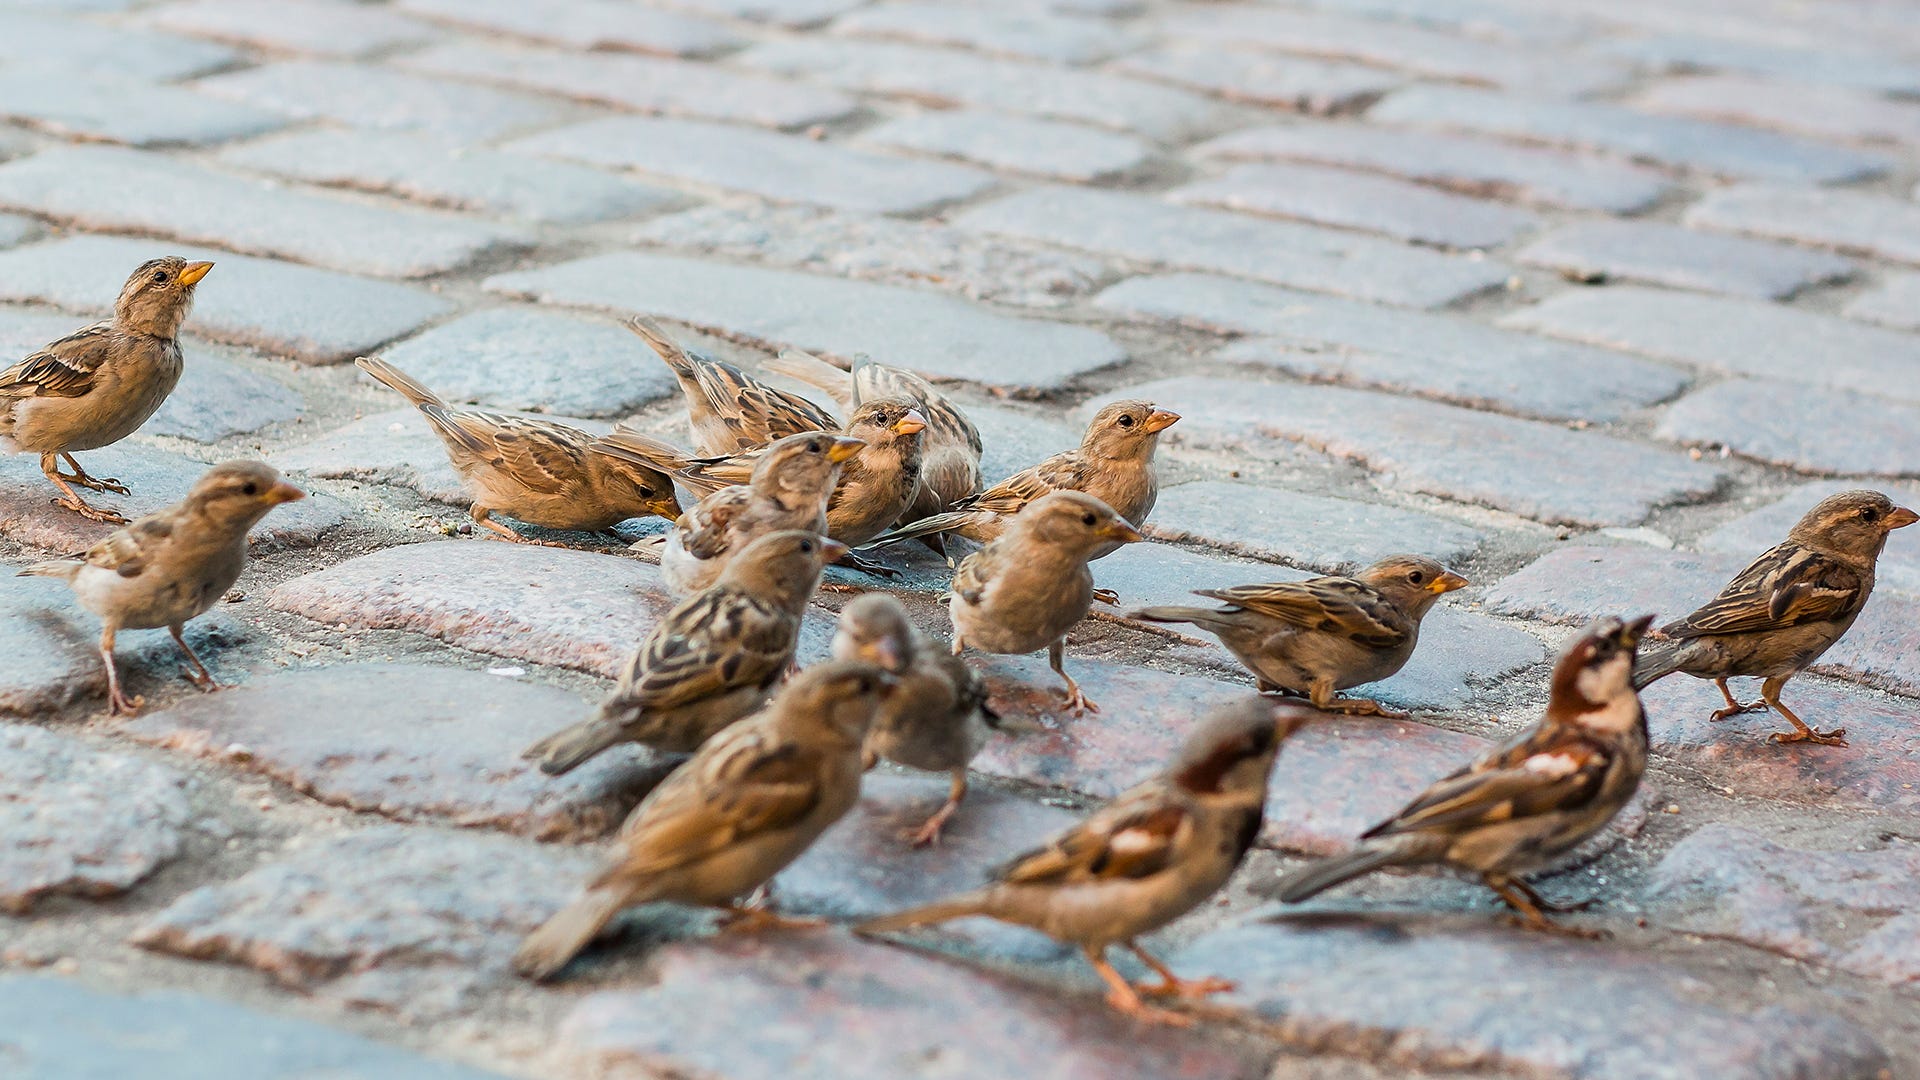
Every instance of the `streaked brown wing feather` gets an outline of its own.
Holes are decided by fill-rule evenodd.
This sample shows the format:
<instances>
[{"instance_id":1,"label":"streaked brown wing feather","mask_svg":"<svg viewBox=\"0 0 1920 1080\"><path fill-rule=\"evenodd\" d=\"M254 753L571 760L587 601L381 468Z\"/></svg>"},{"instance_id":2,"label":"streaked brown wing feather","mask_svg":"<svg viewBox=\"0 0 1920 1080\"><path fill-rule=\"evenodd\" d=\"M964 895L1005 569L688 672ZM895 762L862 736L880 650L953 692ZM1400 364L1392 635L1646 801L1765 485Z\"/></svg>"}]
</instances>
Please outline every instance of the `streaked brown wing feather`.
<instances>
[{"instance_id":1,"label":"streaked brown wing feather","mask_svg":"<svg viewBox=\"0 0 1920 1080\"><path fill-rule=\"evenodd\" d=\"M1003 514L1015 514L1032 502L1057 490L1083 490L1087 479L1087 468L1077 451L1068 451L1054 456L1039 464L1010 476L977 495L961 501L958 507L990 511Z\"/></svg>"},{"instance_id":2,"label":"streaked brown wing feather","mask_svg":"<svg viewBox=\"0 0 1920 1080\"><path fill-rule=\"evenodd\" d=\"M1496 750L1461 771L1438 782L1391 819L1367 831L1362 837L1386 836L1433 829L1454 829L1533 816L1553 809L1576 807L1598 792L1612 758L1610 751L1571 728L1556 725L1539 728Z\"/></svg>"},{"instance_id":3,"label":"streaked brown wing feather","mask_svg":"<svg viewBox=\"0 0 1920 1080\"><path fill-rule=\"evenodd\" d=\"M1855 613L1866 600L1865 584L1859 572L1843 563L1796 544L1786 543L1769 550L1738 574L1715 599L1683 619L1662 628L1665 634L1677 638L1767 630L1841 618Z\"/></svg>"},{"instance_id":4,"label":"streaked brown wing feather","mask_svg":"<svg viewBox=\"0 0 1920 1080\"><path fill-rule=\"evenodd\" d=\"M786 670L795 642L793 619L786 612L740 593L709 591L687 600L671 611L643 644L630 669L622 692L646 710L668 709L746 686L770 686Z\"/></svg>"},{"instance_id":5,"label":"streaked brown wing feather","mask_svg":"<svg viewBox=\"0 0 1920 1080\"><path fill-rule=\"evenodd\" d=\"M695 760L672 775L621 829L627 850L615 868L602 878L655 873L699 860L759 834L793 826L807 817L819 803L823 764L819 750L775 739L763 726L751 722L735 725L715 736Z\"/></svg>"},{"instance_id":6,"label":"streaked brown wing feather","mask_svg":"<svg viewBox=\"0 0 1920 1080\"><path fill-rule=\"evenodd\" d=\"M1372 647L1389 648L1404 642L1413 630L1412 620L1375 590L1359 581L1342 577L1325 577L1296 582L1254 584L1216 590L1197 590L1197 595L1217 599L1305 629L1336 633Z\"/></svg>"},{"instance_id":7,"label":"streaked brown wing feather","mask_svg":"<svg viewBox=\"0 0 1920 1080\"><path fill-rule=\"evenodd\" d=\"M1163 798L1157 791L1130 798L1124 796L1042 847L1016 857L995 872L996 879L1013 884L1043 882L1061 884L1146 877L1164 870L1172 861L1180 844L1193 828L1188 809Z\"/></svg>"},{"instance_id":8,"label":"streaked brown wing feather","mask_svg":"<svg viewBox=\"0 0 1920 1080\"><path fill-rule=\"evenodd\" d=\"M734 523L748 508L753 494L745 487L729 487L716 492L685 512L676 524L683 548L696 558L711 559L725 554L731 542L731 530Z\"/></svg>"},{"instance_id":9,"label":"streaked brown wing feather","mask_svg":"<svg viewBox=\"0 0 1920 1080\"><path fill-rule=\"evenodd\" d=\"M752 449L791 435L820 430L837 430L840 426L837 420L809 400L761 383L731 364L697 357L695 367L698 384L715 412L734 434L740 450Z\"/></svg>"},{"instance_id":10,"label":"streaked brown wing feather","mask_svg":"<svg viewBox=\"0 0 1920 1080\"><path fill-rule=\"evenodd\" d=\"M108 355L112 326L111 322L100 322L84 328L54 342L0 373L0 395L13 396L79 397L92 389L95 373Z\"/></svg>"}]
</instances>

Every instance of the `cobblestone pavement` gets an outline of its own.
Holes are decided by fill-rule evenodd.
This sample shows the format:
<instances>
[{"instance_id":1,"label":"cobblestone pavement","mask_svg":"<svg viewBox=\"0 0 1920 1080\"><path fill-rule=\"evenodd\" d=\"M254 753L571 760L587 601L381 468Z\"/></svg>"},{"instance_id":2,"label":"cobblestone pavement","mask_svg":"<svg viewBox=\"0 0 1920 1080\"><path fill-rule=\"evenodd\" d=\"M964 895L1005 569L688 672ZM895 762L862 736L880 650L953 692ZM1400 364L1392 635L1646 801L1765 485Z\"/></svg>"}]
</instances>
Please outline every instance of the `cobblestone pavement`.
<instances>
[{"instance_id":1,"label":"cobblestone pavement","mask_svg":"<svg viewBox=\"0 0 1920 1080\"><path fill-rule=\"evenodd\" d=\"M1920 536L1895 534L1861 624L1789 696L1814 723L1851 729L1851 748L1768 746L1766 716L1708 724L1712 686L1675 677L1648 694L1656 750L1647 792L1584 863L1544 883L1555 897L1595 896L1607 942L1554 941L1506 928L1478 887L1432 876L1385 876L1278 918L1266 899L1278 872L1335 849L1453 764L1538 715L1550 650L1592 613L1688 610L1827 491L1865 483L1920 499L1920 8L1871 0L658 0L273 0L0 0L0 361L19 356L103 309L132 265L161 252L218 260L189 325L187 379L141 435L85 460L135 485L134 512L176 499L207 460L265 455L317 495L266 520L241 589L193 631L230 693L195 694L161 633L122 634L123 669L150 708L126 723L106 719L93 623L54 582L0 578L0 1072L13 1077L129 1076L708 1077L1855 1077L1920 1075ZM1144 395L1186 416L1167 436L1154 539L1097 564L1101 583L1140 603L1421 550L1477 582L1441 607L1414 663L1375 695L1416 710L1412 722L1329 718L1288 744L1263 845L1221 902L1163 935L1176 968L1240 980L1197 1033L1138 1030L1110 1015L1074 957L1022 931L963 923L928 952L827 932L717 940L688 912L644 911L564 984L533 990L506 971L514 941L562 900L659 769L618 753L558 782L528 774L516 750L584 709L666 604L654 568L590 537L573 553L472 537L450 469L418 416L342 361L377 350L452 397L685 436L666 370L616 319L637 311L671 320L703 348L750 365L782 346L875 357L946 380L985 430L995 477L1068 444L1103 399ZM942 894L1155 768L1202 709L1251 687L1216 645L1099 615L1074 635L1074 669L1106 710L991 749L946 845L913 854L894 835L942 797L944 778L877 772L859 809L779 882L794 908L847 918ZM52 508L32 460L0 458L0 564L76 549L101 530ZM1004 708L1045 712L1038 658L989 663ZM901 591L930 628L939 567L918 562ZM842 592L824 592L802 653L819 657Z\"/></svg>"}]
</instances>

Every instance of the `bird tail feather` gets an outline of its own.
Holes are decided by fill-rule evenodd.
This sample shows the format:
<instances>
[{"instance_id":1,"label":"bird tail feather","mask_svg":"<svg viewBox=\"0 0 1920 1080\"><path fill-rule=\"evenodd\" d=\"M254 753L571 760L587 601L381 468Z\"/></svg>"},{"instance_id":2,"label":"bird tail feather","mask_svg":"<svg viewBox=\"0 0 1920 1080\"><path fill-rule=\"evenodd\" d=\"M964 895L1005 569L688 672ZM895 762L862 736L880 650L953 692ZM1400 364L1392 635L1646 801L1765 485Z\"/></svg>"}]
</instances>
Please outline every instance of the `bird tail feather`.
<instances>
[{"instance_id":1,"label":"bird tail feather","mask_svg":"<svg viewBox=\"0 0 1920 1080\"><path fill-rule=\"evenodd\" d=\"M760 367L764 371L785 376L814 387L828 394L844 411L857 407L857 390L851 373L810 353L788 347L771 359L762 361Z\"/></svg>"},{"instance_id":2,"label":"bird tail feather","mask_svg":"<svg viewBox=\"0 0 1920 1080\"><path fill-rule=\"evenodd\" d=\"M27 577L31 576L50 577L70 580L85 563L78 560L65 559L39 562L21 568L16 572L15 577Z\"/></svg>"},{"instance_id":3,"label":"bird tail feather","mask_svg":"<svg viewBox=\"0 0 1920 1080\"><path fill-rule=\"evenodd\" d=\"M1277 894L1281 901L1289 903L1302 901L1324 890L1399 861L1402 856L1401 850L1391 845L1367 845L1346 854L1327 858L1288 875L1280 881Z\"/></svg>"},{"instance_id":4,"label":"bird tail feather","mask_svg":"<svg viewBox=\"0 0 1920 1080\"><path fill-rule=\"evenodd\" d=\"M375 357L361 356L354 363L373 378L405 397L416 407L431 406L444 407L444 401L435 393L385 360Z\"/></svg>"},{"instance_id":5,"label":"bird tail feather","mask_svg":"<svg viewBox=\"0 0 1920 1080\"><path fill-rule=\"evenodd\" d=\"M1189 606L1154 606L1135 610L1126 614L1128 618L1147 621L1173 623L1190 623L1205 627L1218 621L1218 612L1212 609Z\"/></svg>"},{"instance_id":6,"label":"bird tail feather","mask_svg":"<svg viewBox=\"0 0 1920 1080\"><path fill-rule=\"evenodd\" d=\"M641 337L668 367L683 380L695 377L696 369L692 359L671 335L654 319L642 315L625 320L624 325L632 332Z\"/></svg>"},{"instance_id":7,"label":"bird tail feather","mask_svg":"<svg viewBox=\"0 0 1920 1080\"><path fill-rule=\"evenodd\" d=\"M1676 641L1660 644L1640 653L1636 660L1632 673L1632 682L1636 691L1644 688L1656 681L1679 670L1685 663L1686 642Z\"/></svg>"},{"instance_id":8,"label":"bird tail feather","mask_svg":"<svg viewBox=\"0 0 1920 1080\"><path fill-rule=\"evenodd\" d=\"M857 548L858 552L870 550L906 541L940 534L966 525L973 515L970 511L952 511L931 516L893 530Z\"/></svg>"},{"instance_id":9,"label":"bird tail feather","mask_svg":"<svg viewBox=\"0 0 1920 1080\"><path fill-rule=\"evenodd\" d=\"M853 927L854 932L863 935L874 935L945 922L958 918L989 913L989 907L985 893L972 893L864 921Z\"/></svg>"},{"instance_id":10,"label":"bird tail feather","mask_svg":"<svg viewBox=\"0 0 1920 1080\"><path fill-rule=\"evenodd\" d=\"M596 439L590 446L594 450L622 460L671 474L694 466L695 460L684 451L664 441L647 436L625 426L617 426L613 431Z\"/></svg>"},{"instance_id":11,"label":"bird tail feather","mask_svg":"<svg viewBox=\"0 0 1920 1080\"><path fill-rule=\"evenodd\" d=\"M642 901L620 882L592 886L525 938L513 957L512 966L517 973L536 981L544 981L554 976L588 945L622 909Z\"/></svg>"},{"instance_id":12,"label":"bird tail feather","mask_svg":"<svg viewBox=\"0 0 1920 1080\"><path fill-rule=\"evenodd\" d=\"M532 744L522 754L523 758L534 761L544 774L558 776L570 771L607 749L625 740L624 725L609 718L604 714L569 726Z\"/></svg>"}]
</instances>

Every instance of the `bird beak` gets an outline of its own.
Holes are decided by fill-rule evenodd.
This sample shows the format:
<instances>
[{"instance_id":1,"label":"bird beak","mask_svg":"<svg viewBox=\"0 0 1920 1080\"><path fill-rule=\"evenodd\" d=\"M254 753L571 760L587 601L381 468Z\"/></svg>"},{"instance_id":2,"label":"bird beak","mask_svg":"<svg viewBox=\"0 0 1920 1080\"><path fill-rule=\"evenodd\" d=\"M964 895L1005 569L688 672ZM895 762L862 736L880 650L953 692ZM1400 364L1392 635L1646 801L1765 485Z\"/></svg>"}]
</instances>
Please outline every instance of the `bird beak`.
<instances>
[{"instance_id":1,"label":"bird beak","mask_svg":"<svg viewBox=\"0 0 1920 1080\"><path fill-rule=\"evenodd\" d=\"M1140 531L1123 519L1116 518L1096 531L1099 537L1121 543L1141 542L1145 537Z\"/></svg>"},{"instance_id":2,"label":"bird beak","mask_svg":"<svg viewBox=\"0 0 1920 1080\"><path fill-rule=\"evenodd\" d=\"M670 521L676 521L681 513L681 508L672 492L644 504L644 510Z\"/></svg>"},{"instance_id":3,"label":"bird beak","mask_svg":"<svg viewBox=\"0 0 1920 1080\"><path fill-rule=\"evenodd\" d=\"M1148 433L1157 433L1173 425L1181 419L1180 414L1167 410L1160 410L1156 409L1146 419L1143 426L1144 431Z\"/></svg>"},{"instance_id":4,"label":"bird beak","mask_svg":"<svg viewBox=\"0 0 1920 1080\"><path fill-rule=\"evenodd\" d=\"M1624 626L1615 638L1621 647L1629 649L1635 648L1646 633L1655 619L1655 615L1650 613L1632 621Z\"/></svg>"},{"instance_id":5,"label":"bird beak","mask_svg":"<svg viewBox=\"0 0 1920 1080\"><path fill-rule=\"evenodd\" d=\"M927 422L924 416L916 409L910 409L901 419L894 424L891 430L897 434L908 435L923 431L927 426Z\"/></svg>"},{"instance_id":6,"label":"bird beak","mask_svg":"<svg viewBox=\"0 0 1920 1080\"><path fill-rule=\"evenodd\" d=\"M900 651L895 641L891 638L883 638L860 645L859 658L891 672L899 670L901 663Z\"/></svg>"},{"instance_id":7,"label":"bird beak","mask_svg":"<svg viewBox=\"0 0 1920 1080\"><path fill-rule=\"evenodd\" d=\"M271 504L276 505L303 500L306 496L306 492L283 480L278 482L268 490L266 497ZM202 265L211 266L211 263Z\"/></svg>"},{"instance_id":8,"label":"bird beak","mask_svg":"<svg viewBox=\"0 0 1920 1080\"><path fill-rule=\"evenodd\" d=\"M182 284L188 286L196 285L215 265L212 261L202 261L188 264L180 273L177 280Z\"/></svg>"},{"instance_id":9,"label":"bird beak","mask_svg":"<svg viewBox=\"0 0 1920 1080\"><path fill-rule=\"evenodd\" d=\"M1437 595L1446 593L1467 587L1472 582L1458 574L1448 571L1433 579L1427 587L1428 591Z\"/></svg>"},{"instance_id":10,"label":"bird beak","mask_svg":"<svg viewBox=\"0 0 1920 1080\"><path fill-rule=\"evenodd\" d=\"M863 440L843 436L835 438L827 454L829 460L835 463L842 463L854 457L866 444Z\"/></svg>"},{"instance_id":11,"label":"bird beak","mask_svg":"<svg viewBox=\"0 0 1920 1080\"><path fill-rule=\"evenodd\" d=\"M1920 520L1920 514L1916 514L1914 510L1902 507L1896 507L1884 520L1884 527L1889 530L1901 528Z\"/></svg>"},{"instance_id":12,"label":"bird beak","mask_svg":"<svg viewBox=\"0 0 1920 1080\"><path fill-rule=\"evenodd\" d=\"M831 563L839 561L850 554L851 550L849 546L839 541L822 537L821 550L824 563Z\"/></svg>"}]
</instances>

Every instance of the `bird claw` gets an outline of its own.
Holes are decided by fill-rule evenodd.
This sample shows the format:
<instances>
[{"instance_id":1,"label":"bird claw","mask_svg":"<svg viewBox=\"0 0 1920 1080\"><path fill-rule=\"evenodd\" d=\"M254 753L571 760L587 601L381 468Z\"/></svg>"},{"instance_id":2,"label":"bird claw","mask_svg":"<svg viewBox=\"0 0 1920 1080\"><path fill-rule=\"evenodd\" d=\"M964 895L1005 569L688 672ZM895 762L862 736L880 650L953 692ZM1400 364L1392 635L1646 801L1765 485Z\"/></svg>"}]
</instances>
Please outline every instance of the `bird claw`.
<instances>
[{"instance_id":1,"label":"bird claw","mask_svg":"<svg viewBox=\"0 0 1920 1080\"><path fill-rule=\"evenodd\" d=\"M1374 700L1368 699L1345 699L1337 698L1320 707L1324 711L1353 716L1376 716L1384 718L1405 720L1410 718L1410 712L1391 709Z\"/></svg>"},{"instance_id":2,"label":"bird claw","mask_svg":"<svg viewBox=\"0 0 1920 1080\"><path fill-rule=\"evenodd\" d=\"M117 511L92 505L76 498L56 498L51 500L52 504L71 511L89 520L112 525L124 525L128 523L128 519Z\"/></svg>"},{"instance_id":3,"label":"bird claw","mask_svg":"<svg viewBox=\"0 0 1920 1080\"><path fill-rule=\"evenodd\" d=\"M1064 705L1067 711L1077 716L1089 713L1098 713L1101 708L1087 697L1077 686L1066 691Z\"/></svg>"},{"instance_id":4,"label":"bird claw","mask_svg":"<svg viewBox=\"0 0 1920 1080\"><path fill-rule=\"evenodd\" d=\"M1157 1024L1175 1027L1191 1027L1195 1021L1191 1016L1146 1004L1137 998L1113 992L1108 994L1106 999L1109 1005L1122 1014L1144 1023Z\"/></svg>"},{"instance_id":5,"label":"bird claw","mask_svg":"<svg viewBox=\"0 0 1920 1080\"><path fill-rule=\"evenodd\" d=\"M84 474L76 478L76 482L92 490L125 496L130 494L130 490L126 485L116 478L93 478Z\"/></svg>"},{"instance_id":6,"label":"bird claw","mask_svg":"<svg viewBox=\"0 0 1920 1080\"><path fill-rule=\"evenodd\" d=\"M1237 984L1230 980L1216 977L1191 980L1168 978L1159 983L1137 987L1141 994L1151 997L1172 997L1184 999L1199 998L1214 994L1231 992L1237 989Z\"/></svg>"},{"instance_id":7,"label":"bird claw","mask_svg":"<svg viewBox=\"0 0 1920 1080\"><path fill-rule=\"evenodd\" d=\"M1830 746L1847 747L1846 729L1839 728L1828 731L1810 729L1803 731L1798 730L1783 732L1774 732L1769 735L1769 741L1782 744L1797 742L1809 742Z\"/></svg>"},{"instance_id":8,"label":"bird claw","mask_svg":"<svg viewBox=\"0 0 1920 1080\"><path fill-rule=\"evenodd\" d=\"M144 696L136 696L129 698L123 693L116 692L109 695L109 715L130 717L137 715L140 709L144 707Z\"/></svg>"},{"instance_id":9,"label":"bird claw","mask_svg":"<svg viewBox=\"0 0 1920 1080\"><path fill-rule=\"evenodd\" d=\"M1575 926L1536 917L1530 918L1524 915L1512 915L1506 920L1512 925L1528 930L1584 940L1605 940L1612 935L1604 929Z\"/></svg>"},{"instance_id":10,"label":"bird claw","mask_svg":"<svg viewBox=\"0 0 1920 1080\"><path fill-rule=\"evenodd\" d=\"M1119 595L1116 590L1101 588L1095 588L1092 594L1093 600L1112 606L1119 606Z\"/></svg>"},{"instance_id":11,"label":"bird claw","mask_svg":"<svg viewBox=\"0 0 1920 1080\"><path fill-rule=\"evenodd\" d=\"M204 692L210 693L226 689L226 685L219 682L209 673L196 672L190 668L183 668L182 674L194 686Z\"/></svg>"},{"instance_id":12,"label":"bird claw","mask_svg":"<svg viewBox=\"0 0 1920 1080\"><path fill-rule=\"evenodd\" d=\"M1758 700L1747 703L1732 705L1718 709L1710 714L1710 720L1717 721L1749 713L1766 710L1768 707L1765 701Z\"/></svg>"}]
</instances>

